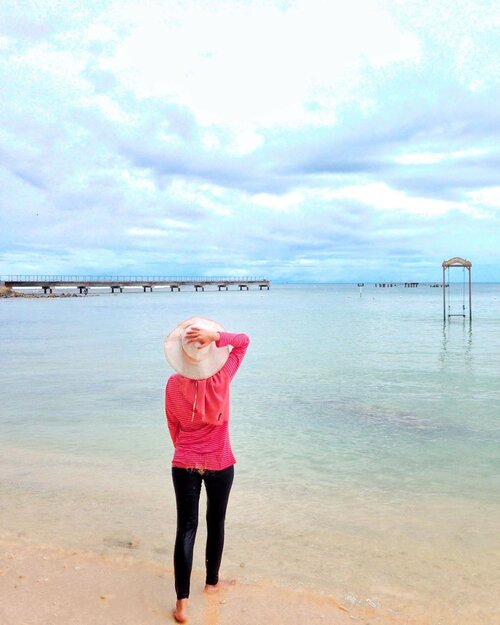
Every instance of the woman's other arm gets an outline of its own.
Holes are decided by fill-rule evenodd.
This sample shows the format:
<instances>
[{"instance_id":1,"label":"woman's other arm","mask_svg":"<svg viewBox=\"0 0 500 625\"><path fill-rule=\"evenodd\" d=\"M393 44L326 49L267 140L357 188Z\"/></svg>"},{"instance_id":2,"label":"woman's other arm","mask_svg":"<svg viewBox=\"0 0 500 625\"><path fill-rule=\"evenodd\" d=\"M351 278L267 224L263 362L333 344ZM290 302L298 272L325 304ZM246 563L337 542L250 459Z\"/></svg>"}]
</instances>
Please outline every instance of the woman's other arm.
<instances>
[{"instance_id":1,"label":"woman's other arm","mask_svg":"<svg viewBox=\"0 0 500 625\"><path fill-rule=\"evenodd\" d=\"M246 334L240 333L236 334L227 332L219 332L220 339L216 341L216 347L223 347L230 345L233 347L223 369L229 376L231 379L235 375L245 355L247 349L251 339Z\"/></svg>"}]
</instances>

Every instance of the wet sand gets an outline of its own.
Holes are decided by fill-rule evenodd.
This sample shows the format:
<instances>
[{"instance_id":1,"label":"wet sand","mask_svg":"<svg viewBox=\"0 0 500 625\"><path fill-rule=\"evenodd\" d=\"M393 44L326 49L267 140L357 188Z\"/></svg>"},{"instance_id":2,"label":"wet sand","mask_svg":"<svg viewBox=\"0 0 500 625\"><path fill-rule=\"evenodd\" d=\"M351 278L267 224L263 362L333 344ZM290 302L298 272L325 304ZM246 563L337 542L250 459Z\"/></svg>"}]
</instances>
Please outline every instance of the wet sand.
<instances>
[{"instance_id":1,"label":"wet sand","mask_svg":"<svg viewBox=\"0 0 500 625\"><path fill-rule=\"evenodd\" d=\"M172 609L175 599L172 586L172 569L151 562L141 561L131 557L65 549L18 540L2 539L0 543L0 623L9 625L152 625L173 622ZM283 625L297 625L311 622L332 625L344 625L351 623L370 625L431 625L428 621L405 618L404 622L390 614L383 614L375 608L343 605L334 598L268 585L252 585L239 583L214 595L203 594L203 577L196 571L193 575L189 612L189 623L203 625Z\"/></svg>"}]
</instances>

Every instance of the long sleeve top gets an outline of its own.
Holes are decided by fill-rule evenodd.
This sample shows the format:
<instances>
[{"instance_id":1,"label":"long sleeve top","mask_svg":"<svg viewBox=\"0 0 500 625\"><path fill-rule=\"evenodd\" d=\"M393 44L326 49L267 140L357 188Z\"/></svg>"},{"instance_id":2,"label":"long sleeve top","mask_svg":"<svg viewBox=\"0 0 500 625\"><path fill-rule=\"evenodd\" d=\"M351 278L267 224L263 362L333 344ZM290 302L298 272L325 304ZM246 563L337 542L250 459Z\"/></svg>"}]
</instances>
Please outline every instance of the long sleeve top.
<instances>
[{"instance_id":1,"label":"long sleeve top","mask_svg":"<svg viewBox=\"0 0 500 625\"><path fill-rule=\"evenodd\" d=\"M241 364L250 341L248 335L220 332L220 338L216 343L216 347L233 346L228 358L222 369L205 381L192 380L178 374L172 375L167 381L165 393L165 407L168 427L175 449L172 463L174 467L214 470L222 470L236 463L232 450L229 433L229 385ZM221 400L220 421L207 423L203 412L195 408L198 386L200 382L206 383L206 405L213 405Z\"/></svg>"}]
</instances>

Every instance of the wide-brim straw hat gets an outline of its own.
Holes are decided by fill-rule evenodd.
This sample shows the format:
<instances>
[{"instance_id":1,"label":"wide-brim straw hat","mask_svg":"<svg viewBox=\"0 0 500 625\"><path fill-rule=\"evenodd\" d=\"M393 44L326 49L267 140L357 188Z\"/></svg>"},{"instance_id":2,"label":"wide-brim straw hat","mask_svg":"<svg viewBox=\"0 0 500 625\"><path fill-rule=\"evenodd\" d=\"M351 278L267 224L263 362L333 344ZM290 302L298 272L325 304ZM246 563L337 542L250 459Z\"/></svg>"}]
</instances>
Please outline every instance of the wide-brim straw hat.
<instances>
[{"instance_id":1,"label":"wide-brim straw hat","mask_svg":"<svg viewBox=\"0 0 500 625\"><path fill-rule=\"evenodd\" d=\"M193 317L182 322L170 332L164 340L164 352L167 360L173 369L185 377L197 380L209 378L220 370L227 360L231 349L227 346L218 348L213 341L199 350L200 342L187 344L186 334L189 328L193 326L223 333L224 329L218 322L200 317Z\"/></svg>"}]
</instances>

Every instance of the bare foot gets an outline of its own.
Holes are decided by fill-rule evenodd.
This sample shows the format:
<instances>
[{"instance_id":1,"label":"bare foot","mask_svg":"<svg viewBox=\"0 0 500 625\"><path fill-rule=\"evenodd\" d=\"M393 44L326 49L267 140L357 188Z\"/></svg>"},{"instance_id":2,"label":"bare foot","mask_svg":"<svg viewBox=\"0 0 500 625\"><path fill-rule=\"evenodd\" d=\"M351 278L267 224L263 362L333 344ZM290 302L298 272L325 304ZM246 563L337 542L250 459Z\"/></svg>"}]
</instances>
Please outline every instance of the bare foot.
<instances>
[{"instance_id":1,"label":"bare foot","mask_svg":"<svg viewBox=\"0 0 500 625\"><path fill-rule=\"evenodd\" d=\"M173 612L173 616L176 622L183 623L187 622L187 617L186 612L188 600L186 599L176 600L176 606Z\"/></svg>"},{"instance_id":2,"label":"bare foot","mask_svg":"<svg viewBox=\"0 0 500 625\"><path fill-rule=\"evenodd\" d=\"M215 593L224 588L236 586L236 581L237 580L233 579L231 580L219 580L218 584L212 585L206 584L205 587L204 591L207 593Z\"/></svg>"}]
</instances>

